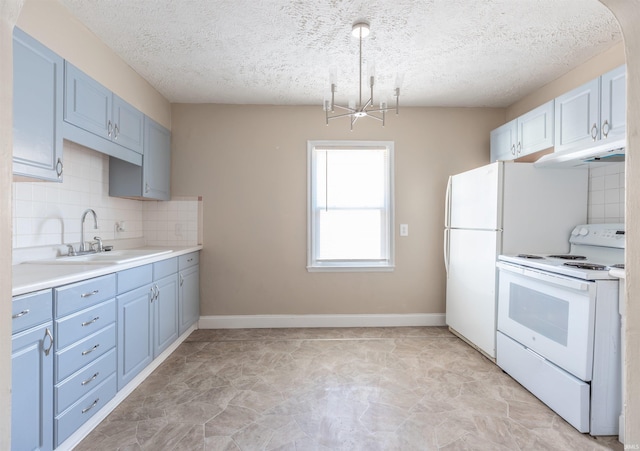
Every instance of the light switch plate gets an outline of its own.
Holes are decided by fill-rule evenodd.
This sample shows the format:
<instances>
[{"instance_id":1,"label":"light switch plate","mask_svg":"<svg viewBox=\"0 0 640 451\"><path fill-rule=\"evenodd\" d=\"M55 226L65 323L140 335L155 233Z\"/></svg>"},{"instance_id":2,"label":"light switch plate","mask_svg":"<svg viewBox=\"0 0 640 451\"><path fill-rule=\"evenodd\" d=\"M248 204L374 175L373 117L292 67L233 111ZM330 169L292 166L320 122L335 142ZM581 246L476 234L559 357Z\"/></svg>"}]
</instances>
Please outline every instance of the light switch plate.
<instances>
[{"instance_id":1,"label":"light switch plate","mask_svg":"<svg viewBox=\"0 0 640 451\"><path fill-rule=\"evenodd\" d=\"M408 224L400 224L400 236L408 236L409 234Z\"/></svg>"}]
</instances>

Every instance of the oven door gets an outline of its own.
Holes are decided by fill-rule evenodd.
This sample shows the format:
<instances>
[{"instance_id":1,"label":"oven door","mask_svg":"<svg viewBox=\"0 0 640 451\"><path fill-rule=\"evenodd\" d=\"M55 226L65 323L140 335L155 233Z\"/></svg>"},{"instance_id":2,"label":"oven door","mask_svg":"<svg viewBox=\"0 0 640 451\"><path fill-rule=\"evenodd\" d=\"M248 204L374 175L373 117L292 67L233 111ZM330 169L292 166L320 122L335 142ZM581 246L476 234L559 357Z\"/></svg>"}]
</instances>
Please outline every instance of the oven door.
<instances>
[{"instance_id":1,"label":"oven door","mask_svg":"<svg viewBox=\"0 0 640 451\"><path fill-rule=\"evenodd\" d=\"M592 376L596 282L586 281L502 262L499 261L498 330L558 366L584 381L590 381Z\"/></svg>"}]
</instances>

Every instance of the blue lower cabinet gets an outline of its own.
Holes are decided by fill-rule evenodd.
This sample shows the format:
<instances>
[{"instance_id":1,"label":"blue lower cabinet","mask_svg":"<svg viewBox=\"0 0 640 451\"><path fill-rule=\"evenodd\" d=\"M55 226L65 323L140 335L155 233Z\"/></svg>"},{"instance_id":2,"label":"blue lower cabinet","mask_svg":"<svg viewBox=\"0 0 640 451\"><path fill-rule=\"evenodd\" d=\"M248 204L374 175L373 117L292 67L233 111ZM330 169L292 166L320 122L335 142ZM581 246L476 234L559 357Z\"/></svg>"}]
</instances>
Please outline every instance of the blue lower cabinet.
<instances>
[{"instance_id":1,"label":"blue lower cabinet","mask_svg":"<svg viewBox=\"0 0 640 451\"><path fill-rule=\"evenodd\" d=\"M55 446L59 446L83 424L105 405L117 393L116 360L117 325L116 320L116 280L115 273L56 288L54 307L56 314L54 320L56 337L54 370L52 381L54 385L53 437Z\"/></svg>"},{"instance_id":2,"label":"blue lower cabinet","mask_svg":"<svg viewBox=\"0 0 640 451\"><path fill-rule=\"evenodd\" d=\"M88 420L113 398L117 391L117 381L116 374L112 373L109 377L77 401L70 407L61 414L55 417L55 441L56 447L60 445L83 424Z\"/></svg>"},{"instance_id":3,"label":"blue lower cabinet","mask_svg":"<svg viewBox=\"0 0 640 451\"><path fill-rule=\"evenodd\" d=\"M116 349L114 348L107 353L55 386L55 414L60 415L73 404L103 382L110 376L116 372Z\"/></svg>"},{"instance_id":4,"label":"blue lower cabinet","mask_svg":"<svg viewBox=\"0 0 640 451\"><path fill-rule=\"evenodd\" d=\"M152 298L155 294L152 286L148 285L117 296L118 324L118 389L120 390L147 366L153 359L152 311Z\"/></svg>"},{"instance_id":5,"label":"blue lower cabinet","mask_svg":"<svg viewBox=\"0 0 640 451\"><path fill-rule=\"evenodd\" d=\"M16 451L27 450L51 450L53 446L53 392L51 388L53 379L52 322L50 321L41 325L13 335L12 340L12 374L11 449Z\"/></svg>"},{"instance_id":6,"label":"blue lower cabinet","mask_svg":"<svg viewBox=\"0 0 640 451\"><path fill-rule=\"evenodd\" d=\"M176 273L155 282L157 294L156 298L153 303L154 317L153 325L154 327L154 359L179 337L178 309L178 281Z\"/></svg>"},{"instance_id":7,"label":"blue lower cabinet","mask_svg":"<svg viewBox=\"0 0 640 451\"><path fill-rule=\"evenodd\" d=\"M92 362L116 346L116 325L113 323L101 330L56 353L56 383L61 381Z\"/></svg>"}]
</instances>

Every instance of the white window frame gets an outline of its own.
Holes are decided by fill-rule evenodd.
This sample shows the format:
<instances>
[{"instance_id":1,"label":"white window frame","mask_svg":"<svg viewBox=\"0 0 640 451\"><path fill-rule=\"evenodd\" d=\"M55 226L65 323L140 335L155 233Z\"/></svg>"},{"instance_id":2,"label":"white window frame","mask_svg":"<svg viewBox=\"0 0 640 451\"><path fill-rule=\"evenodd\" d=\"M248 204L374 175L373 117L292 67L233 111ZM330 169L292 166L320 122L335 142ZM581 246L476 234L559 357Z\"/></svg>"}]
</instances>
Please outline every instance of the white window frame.
<instances>
[{"instance_id":1,"label":"white window frame","mask_svg":"<svg viewBox=\"0 0 640 451\"><path fill-rule=\"evenodd\" d=\"M395 264L394 215L394 141L362 141L340 140L308 140L307 146L307 271L312 272L372 271L393 271ZM387 148L388 156L388 174L386 174L387 184L385 203L387 207L387 219L384 225L386 230L386 258L382 260L320 260L316 258L317 249L316 245L317 221L315 198L316 183L315 178L315 161L314 148L357 149Z\"/></svg>"}]
</instances>

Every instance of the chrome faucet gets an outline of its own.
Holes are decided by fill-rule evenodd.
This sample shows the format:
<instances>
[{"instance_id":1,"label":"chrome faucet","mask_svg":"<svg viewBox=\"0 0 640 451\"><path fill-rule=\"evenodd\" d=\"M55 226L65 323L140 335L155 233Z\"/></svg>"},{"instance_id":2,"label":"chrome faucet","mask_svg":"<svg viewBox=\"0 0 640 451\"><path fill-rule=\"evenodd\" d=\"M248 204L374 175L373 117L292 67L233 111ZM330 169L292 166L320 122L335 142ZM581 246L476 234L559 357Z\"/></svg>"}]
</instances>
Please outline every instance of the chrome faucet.
<instances>
[{"instance_id":1,"label":"chrome faucet","mask_svg":"<svg viewBox=\"0 0 640 451\"><path fill-rule=\"evenodd\" d=\"M84 222L88 213L92 213L94 220L94 229L98 229L97 220L97 216L94 210L92 209L86 209L83 213L81 219L81 241L79 249L79 252L84 252L88 249L85 248L84 231Z\"/></svg>"}]
</instances>

